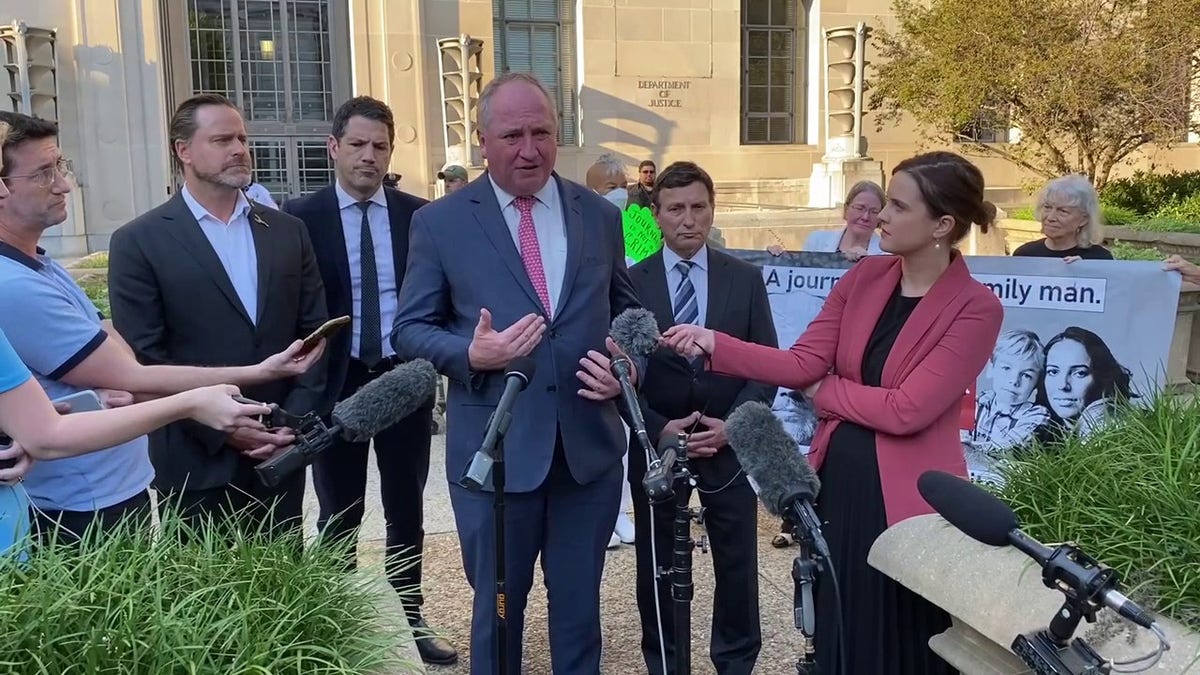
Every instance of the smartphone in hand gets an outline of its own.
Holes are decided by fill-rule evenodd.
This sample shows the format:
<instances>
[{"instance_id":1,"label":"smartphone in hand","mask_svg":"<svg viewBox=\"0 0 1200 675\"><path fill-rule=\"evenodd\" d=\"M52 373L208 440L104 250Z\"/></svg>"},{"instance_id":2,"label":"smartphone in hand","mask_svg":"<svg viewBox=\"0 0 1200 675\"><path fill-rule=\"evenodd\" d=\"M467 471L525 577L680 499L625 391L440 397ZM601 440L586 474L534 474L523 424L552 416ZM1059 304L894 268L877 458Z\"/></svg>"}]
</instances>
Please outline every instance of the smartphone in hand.
<instances>
[{"instance_id":1,"label":"smartphone in hand","mask_svg":"<svg viewBox=\"0 0 1200 675\"><path fill-rule=\"evenodd\" d=\"M304 354L315 348L321 339L330 337L338 331L351 323L351 317L347 315L328 320L304 339L302 348L300 354Z\"/></svg>"},{"instance_id":2,"label":"smartphone in hand","mask_svg":"<svg viewBox=\"0 0 1200 675\"><path fill-rule=\"evenodd\" d=\"M51 400L54 405L65 404L69 406L68 414L81 412L98 411L105 408L98 394L92 390L86 390Z\"/></svg>"}]
</instances>

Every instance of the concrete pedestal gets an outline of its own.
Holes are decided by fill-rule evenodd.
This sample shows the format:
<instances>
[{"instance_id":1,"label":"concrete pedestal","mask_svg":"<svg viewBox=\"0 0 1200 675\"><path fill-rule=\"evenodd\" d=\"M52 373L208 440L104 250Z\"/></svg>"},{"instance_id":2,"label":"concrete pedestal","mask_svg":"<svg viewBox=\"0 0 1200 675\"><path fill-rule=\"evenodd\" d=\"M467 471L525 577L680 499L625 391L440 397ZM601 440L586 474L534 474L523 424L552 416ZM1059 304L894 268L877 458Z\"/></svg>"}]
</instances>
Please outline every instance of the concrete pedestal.
<instances>
[{"instance_id":1,"label":"concrete pedestal","mask_svg":"<svg viewBox=\"0 0 1200 675\"><path fill-rule=\"evenodd\" d=\"M861 180L871 180L883 186L883 164L868 158L859 158L843 159L827 158L823 162L814 164L809 184L809 208L829 208L842 204L850 187Z\"/></svg>"}]
</instances>

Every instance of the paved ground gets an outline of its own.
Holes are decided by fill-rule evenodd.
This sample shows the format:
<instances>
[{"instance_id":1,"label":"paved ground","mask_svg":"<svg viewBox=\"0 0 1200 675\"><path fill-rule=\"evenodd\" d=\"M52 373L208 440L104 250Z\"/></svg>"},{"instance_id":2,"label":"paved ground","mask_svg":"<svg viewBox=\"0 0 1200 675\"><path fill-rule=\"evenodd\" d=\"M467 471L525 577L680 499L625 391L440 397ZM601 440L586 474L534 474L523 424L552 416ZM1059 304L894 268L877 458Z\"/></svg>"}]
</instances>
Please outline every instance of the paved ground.
<instances>
[{"instance_id":1,"label":"paved ground","mask_svg":"<svg viewBox=\"0 0 1200 675\"><path fill-rule=\"evenodd\" d=\"M426 551L424 569L427 620L446 635L460 649L460 663L452 667L430 667L431 675L455 675L468 673L468 643L472 593L464 577L445 476L444 460L444 436L435 436L431 472L425 496ZM793 674L800 646L798 634L791 621L792 594L791 563L798 549L776 550L768 544L777 524L764 512L760 512L760 601L764 644L756 672L765 675ZM609 552L602 591L602 617L605 654L601 670L607 675L626 675L646 671L638 646L641 634L634 596L634 547L624 546ZM709 617L711 613L712 568L710 555L697 552L694 558L695 599L693 603L693 671L698 674L714 672L708 657ZM540 584L540 570L527 609L525 648L525 672L533 675L551 674L547 632L545 588ZM376 473L372 470L368 485L367 513L361 536L363 556L376 558L383 547L384 527ZM307 493L306 526L315 532L317 502L310 483Z\"/></svg>"}]
</instances>

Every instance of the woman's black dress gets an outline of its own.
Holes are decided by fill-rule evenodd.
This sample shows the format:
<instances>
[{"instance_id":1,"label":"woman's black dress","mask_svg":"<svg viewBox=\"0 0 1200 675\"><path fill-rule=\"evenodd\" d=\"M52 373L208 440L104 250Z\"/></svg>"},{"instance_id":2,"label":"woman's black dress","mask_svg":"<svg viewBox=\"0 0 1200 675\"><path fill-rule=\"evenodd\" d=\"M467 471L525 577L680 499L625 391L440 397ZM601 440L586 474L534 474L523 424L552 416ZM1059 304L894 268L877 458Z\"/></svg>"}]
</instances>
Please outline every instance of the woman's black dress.
<instances>
[{"instance_id":1,"label":"woman's black dress","mask_svg":"<svg viewBox=\"0 0 1200 675\"><path fill-rule=\"evenodd\" d=\"M948 614L867 564L870 547L887 525L877 460L875 431L843 420L833 434L820 474L822 486L816 511L826 524L824 530L841 587L847 668L840 670L836 638L837 624L832 583L824 575L818 583L816 596L817 628L815 639L818 663L822 673L854 675L931 675L955 672L928 647L929 638L951 626ZM903 297L897 288L879 320L868 343L861 373L863 384L879 387L884 364L898 334L921 298Z\"/></svg>"}]
</instances>

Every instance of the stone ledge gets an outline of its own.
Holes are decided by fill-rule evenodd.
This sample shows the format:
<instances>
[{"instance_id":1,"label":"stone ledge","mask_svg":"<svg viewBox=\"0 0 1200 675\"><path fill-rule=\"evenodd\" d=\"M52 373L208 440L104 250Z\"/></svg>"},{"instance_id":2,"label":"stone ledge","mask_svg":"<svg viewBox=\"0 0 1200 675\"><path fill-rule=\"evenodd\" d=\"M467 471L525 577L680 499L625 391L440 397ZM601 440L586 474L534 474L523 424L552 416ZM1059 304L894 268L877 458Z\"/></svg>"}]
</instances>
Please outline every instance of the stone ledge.
<instances>
[{"instance_id":1,"label":"stone ledge","mask_svg":"<svg viewBox=\"0 0 1200 675\"><path fill-rule=\"evenodd\" d=\"M873 544L868 561L872 566L949 612L956 626L930 640L931 647L966 675L1004 675L1028 672L1028 668L1007 649L1017 635L1045 628L1062 603L1062 594L1043 586L1039 570L1031 559L1012 548L993 548L971 540L936 514L908 519L886 530ZM1157 620L1172 645L1153 672L1173 674L1200 673L1200 635L1161 615ZM1088 640L1104 657L1117 660L1141 657L1156 648L1157 640L1148 631L1138 630L1132 634L1121 632L1117 639ZM1087 632L1086 622L1077 635Z\"/></svg>"},{"instance_id":2,"label":"stone ledge","mask_svg":"<svg viewBox=\"0 0 1200 675\"><path fill-rule=\"evenodd\" d=\"M397 650L395 656L397 664L379 671L375 675L408 675L423 674L427 671L420 657L402 604L396 592L384 576L380 573L371 575L371 585L377 592L377 606L380 619L385 630L398 632L403 635L403 644Z\"/></svg>"}]
</instances>

